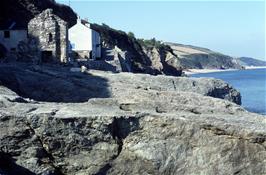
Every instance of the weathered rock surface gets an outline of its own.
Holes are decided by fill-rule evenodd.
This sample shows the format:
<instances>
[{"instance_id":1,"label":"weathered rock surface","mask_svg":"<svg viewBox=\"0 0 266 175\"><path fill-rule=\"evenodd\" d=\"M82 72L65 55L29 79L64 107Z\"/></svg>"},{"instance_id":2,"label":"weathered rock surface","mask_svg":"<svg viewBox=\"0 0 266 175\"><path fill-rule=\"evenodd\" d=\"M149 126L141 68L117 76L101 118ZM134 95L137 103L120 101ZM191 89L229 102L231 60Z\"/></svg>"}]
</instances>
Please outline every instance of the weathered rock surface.
<instances>
[{"instance_id":1,"label":"weathered rock surface","mask_svg":"<svg viewBox=\"0 0 266 175\"><path fill-rule=\"evenodd\" d=\"M206 78L189 78L183 77L161 76L163 75L155 76L140 74L136 75L131 73L125 73L113 74L101 71L89 71L87 76L78 72L74 73L69 71L69 67L64 68L57 66L52 67L46 66L28 66L25 64L16 63L20 66L14 66L11 64L4 64L0 65L0 78L1 84L11 89L24 97L33 99L38 101L59 102L83 102L87 101L91 98L105 98L112 97L116 95L118 96L121 91L116 89L126 88L136 90L175 91L184 91L197 93L208 96L225 99L241 105L241 98L240 93L231 86L221 80Z\"/></svg>"},{"instance_id":2,"label":"weathered rock surface","mask_svg":"<svg viewBox=\"0 0 266 175\"><path fill-rule=\"evenodd\" d=\"M101 60L100 66L91 65L91 68L101 70L105 70L119 72L126 72L143 73L155 75L162 74L168 75L179 76L182 74L182 69L177 62L177 57L169 52L170 47L164 48L157 48L153 46L149 49L144 47L135 37L132 37L123 31L114 29L106 25L91 24L91 28L97 31L101 36L103 52Z\"/></svg>"},{"instance_id":3,"label":"weathered rock surface","mask_svg":"<svg viewBox=\"0 0 266 175\"><path fill-rule=\"evenodd\" d=\"M266 171L266 117L250 113L234 103L225 100L209 97L205 91L200 91L200 88L222 84L221 80L197 79L127 74L113 74L104 72L92 71L82 73L66 71L70 68L50 67L33 67L20 65L20 69L9 65L1 65L0 74L14 78L7 82L8 78L0 77L1 84L0 89L0 174L168 174L222 174L249 174L264 175ZM64 102L63 97L82 96L86 92L95 96L87 96L87 101L78 99L69 102L83 101L83 103L55 103L51 96L60 101ZM50 95L50 101L41 98L37 101L30 100L30 93L25 95L23 90L31 88L32 94L39 94L42 90ZM109 93L104 96L100 96L103 89ZM23 94L25 98L21 97L14 92ZM10 71L10 75L4 73ZM102 88L98 92L96 88ZM10 81L18 84L13 85Z\"/></svg>"},{"instance_id":4,"label":"weathered rock surface","mask_svg":"<svg viewBox=\"0 0 266 175\"><path fill-rule=\"evenodd\" d=\"M230 56L214 51L208 49L195 46L166 42L162 43L153 39L149 40L137 39L133 36L122 31L114 29L106 25L91 24L92 28L100 33L102 41L103 52L101 60L96 62L91 60L90 66L92 69L112 71L115 72L126 72L143 73L155 75L161 74L168 75L179 76L182 74L182 70L187 69L243 69L244 64Z\"/></svg>"}]
</instances>

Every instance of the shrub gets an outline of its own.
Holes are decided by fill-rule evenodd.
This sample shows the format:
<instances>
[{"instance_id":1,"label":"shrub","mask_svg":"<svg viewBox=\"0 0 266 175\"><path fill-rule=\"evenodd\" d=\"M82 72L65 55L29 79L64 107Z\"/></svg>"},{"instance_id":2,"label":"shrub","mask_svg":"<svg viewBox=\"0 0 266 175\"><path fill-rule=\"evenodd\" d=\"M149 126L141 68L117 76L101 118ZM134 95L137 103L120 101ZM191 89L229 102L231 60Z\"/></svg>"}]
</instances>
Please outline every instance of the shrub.
<instances>
[{"instance_id":1,"label":"shrub","mask_svg":"<svg viewBox=\"0 0 266 175\"><path fill-rule=\"evenodd\" d=\"M149 49L154 47L158 49L170 49L170 47L164 44L160 41L159 41L154 38L148 40L142 39L137 39L138 43L142 46Z\"/></svg>"},{"instance_id":2,"label":"shrub","mask_svg":"<svg viewBox=\"0 0 266 175\"><path fill-rule=\"evenodd\" d=\"M127 36L128 34L128 37L133 38L135 38L135 36L133 32L128 32Z\"/></svg>"}]
</instances>

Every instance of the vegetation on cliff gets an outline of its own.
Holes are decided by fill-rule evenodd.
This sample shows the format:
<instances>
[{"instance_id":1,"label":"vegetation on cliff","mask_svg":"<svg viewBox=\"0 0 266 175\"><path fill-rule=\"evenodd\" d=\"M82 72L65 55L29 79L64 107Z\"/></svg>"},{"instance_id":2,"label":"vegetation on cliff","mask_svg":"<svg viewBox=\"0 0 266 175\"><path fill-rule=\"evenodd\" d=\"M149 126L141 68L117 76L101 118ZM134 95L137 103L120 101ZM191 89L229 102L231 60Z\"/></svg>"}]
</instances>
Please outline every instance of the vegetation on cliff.
<instances>
[{"instance_id":1,"label":"vegetation on cliff","mask_svg":"<svg viewBox=\"0 0 266 175\"><path fill-rule=\"evenodd\" d=\"M130 61L133 72L141 73L156 74L163 74L179 76L181 75L182 71L180 66L172 61L167 63L166 56L170 56L167 54L170 53L173 59L176 59L174 54L171 48L160 41L158 41L154 38L149 40L141 39L137 39L132 32L127 33L123 31L114 29L105 24L100 25L98 24L91 24L91 28L99 32L102 40L102 44L104 48L109 48L113 49L113 48L117 47L122 50L127 52L128 57ZM160 65L158 69L158 64L162 65ZM153 52L155 48L155 53ZM156 60L156 63L153 61Z\"/></svg>"},{"instance_id":2,"label":"vegetation on cliff","mask_svg":"<svg viewBox=\"0 0 266 175\"><path fill-rule=\"evenodd\" d=\"M116 46L122 50L127 51L133 56L131 60L133 67L133 72L142 72L155 74L159 74L161 73L169 75L180 75L179 73L181 69L231 69L229 68L237 69L241 69L244 67L237 62L232 57L204 48L194 46L178 44L174 43L167 43L160 41L155 38L149 39L136 38L133 32L129 32L127 33L123 31L114 29L105 24L100 25L96 24L92 24L92 28L99 32L101 36L103 44L103 47L113 48Z\"/></svg>"},{"instance_id":3,"label":"vegetation on cliff","mask_svg":"<svg viewBox=\"0 0 266 175\"><path fill-rule=\"evenodd\" d=\"M91 24L91 28L99 32L101 37L103 47L112 49L116 47L117 47L122 50L127 52L130 58L130 64L132 68L132 71L138 73L144 73L157 74L160 72L156 72L152 69L151 64L150 58L145 54L142 48L142 47L135 37L129 36L126 32L119 30L114 29L105 24L100 25L98 24Z\"/></svg>"}]
</instances>

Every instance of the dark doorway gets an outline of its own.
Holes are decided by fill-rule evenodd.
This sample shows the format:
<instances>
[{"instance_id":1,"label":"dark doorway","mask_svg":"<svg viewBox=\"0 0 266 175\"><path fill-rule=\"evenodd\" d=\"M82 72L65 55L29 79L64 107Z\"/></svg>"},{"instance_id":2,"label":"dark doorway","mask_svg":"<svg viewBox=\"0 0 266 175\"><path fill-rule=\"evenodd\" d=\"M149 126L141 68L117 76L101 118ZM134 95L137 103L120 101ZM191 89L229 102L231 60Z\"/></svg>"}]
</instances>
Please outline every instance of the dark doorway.
<instances>
[{"instance_id":1,"label":"dark doorway","mask_svg":"<svg viewBox=\"0 0 266 175\"><path fill-rule=\"evenodd\" d=\"M10 38L10 31L4 31L4 38Z\"/></svg>"},{"instance_id":2,"label":"dark doorway","mask_svg":"<svg viewBox=\"0 0 266 175\"><path fill-rule=\"evenodd\" d=\"M42 51L41 60L43 63L52 62L53 61L52 52L53 51Z\"/></svg>"},{"instance_id":3,"label":"dark doorway","mask_svg":"<svg viewBox=\"0 0 266 175\"><path fill-rule=\"evenodd\" d=\"M89 51L89 58L92 59L92 51Z\"/></svg>"}]
</instances>

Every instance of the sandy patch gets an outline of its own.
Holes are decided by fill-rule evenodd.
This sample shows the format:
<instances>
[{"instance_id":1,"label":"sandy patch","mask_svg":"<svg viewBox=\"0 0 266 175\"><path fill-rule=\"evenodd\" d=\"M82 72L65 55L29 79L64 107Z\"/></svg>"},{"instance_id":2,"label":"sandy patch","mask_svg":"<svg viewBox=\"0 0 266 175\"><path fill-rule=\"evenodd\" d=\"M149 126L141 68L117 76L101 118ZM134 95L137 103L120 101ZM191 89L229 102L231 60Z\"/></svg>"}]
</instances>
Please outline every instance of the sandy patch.
<instances>
[{"instance_id":1,"label":"sandy patch","mask_svg":"<svg viewBox=\"0 0 266 175\"><path fill-rule=\"evenodd\" d=\"M205 52L195 49L187 47L177 46L171 46L171 47L173 50L181 55L194 54L207 54L209 53Z\"/></svg>"},{"instance_id":2,"label":"sandy patch","mask_svg":"<svg viewBox=\"0 0 266 175\"><path fill-rule=\"evenodd\" d=\"M266 66L246 66L245 69L262 69L266 68Z\"/></svg>"},{"instance_id":3,"label":"sandy patch","mask_svg":"<svg viewBox=\"0 0 266 175\"><path fill-rule=\"evenodd\" d=\"M183 70L183 72L187 75L189 75L201 73L205 73L220 72L232 71L236 71L239 69L186 69L188 70Z\"/></svg>"}]
</instances>

